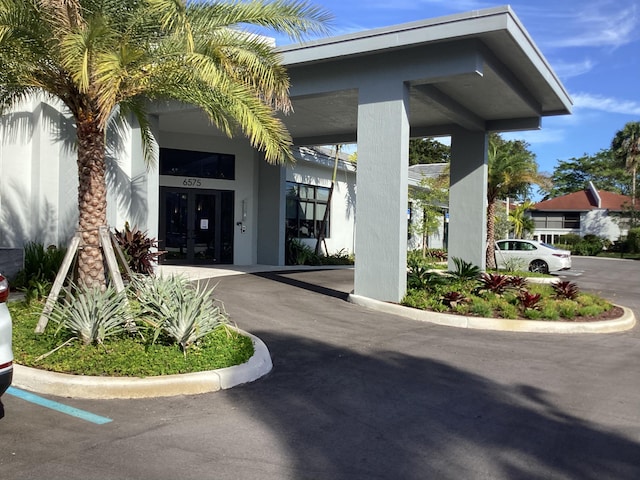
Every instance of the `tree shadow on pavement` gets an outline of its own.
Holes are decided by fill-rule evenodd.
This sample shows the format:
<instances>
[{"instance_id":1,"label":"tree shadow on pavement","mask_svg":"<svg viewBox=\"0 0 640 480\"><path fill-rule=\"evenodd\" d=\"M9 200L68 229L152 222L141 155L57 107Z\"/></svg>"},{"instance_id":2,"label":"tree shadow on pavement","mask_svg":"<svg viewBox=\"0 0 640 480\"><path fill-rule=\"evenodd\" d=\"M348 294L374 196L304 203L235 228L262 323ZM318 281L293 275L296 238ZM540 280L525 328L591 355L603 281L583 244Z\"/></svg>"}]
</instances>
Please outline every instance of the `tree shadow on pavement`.
<instances>
[{"instance_id":1,"label":"tree shadow on pavement","mask_svg":"<svg viewBox=\"0 0 640 480\"><path fill-rule=\"evenodd\" d=\"M266 342L272 353L275 368L268 376L254 383L227 391L236 406L265 424L288 449L293 464L288 467L290 478L321 479L540 479L635 480L640 477L640 445L618 431L578 417L555 403L551 394L531 385L506 385L427 357L387 351L359 351L336 347L322 342L273 331L252 331Z\"/></svg>"}]
</instances>

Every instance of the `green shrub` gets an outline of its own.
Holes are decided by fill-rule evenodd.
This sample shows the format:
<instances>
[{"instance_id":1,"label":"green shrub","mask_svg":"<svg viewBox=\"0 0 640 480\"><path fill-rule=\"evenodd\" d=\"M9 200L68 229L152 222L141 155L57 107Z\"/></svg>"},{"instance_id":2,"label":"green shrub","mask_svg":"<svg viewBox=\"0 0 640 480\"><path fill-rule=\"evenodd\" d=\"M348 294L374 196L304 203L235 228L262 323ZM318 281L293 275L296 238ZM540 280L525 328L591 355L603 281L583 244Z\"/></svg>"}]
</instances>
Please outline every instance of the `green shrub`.
<instances>
[{"instance_id":1,"label":"green shrub","mask_svg":"<svg viewBox=\"0 0 640 480\"><path fill-rule=\"evenodd\" d=\"M566 248L566 246L571 246L576 244L580 242L582 239L579 234L571 233L563 235L561 237L560 235L558 244L563 246L561 247Z\"/></svg>"},{"instance_id":2,"label":"green shrub","mask_svg":"<svg viewBox=\"0 0 640 480\"><path fill-rule=\"evenodd\" d=\"M24 247L24 268L18 272L12 286L24 292L28 301L39 300L47 296L62 264L66 252L66 248L59 248L54 245L51 245L45 249L43 244L35 242L27 242Z\"/></svg>"},{"instance_id":3,"label":"green shrub","mask_svg":"<svg viewBox=\"0 0 640 480\"><path fill-rule=\"evenodd\" d=\"M540 310L541 314L541 318L549 320L557 320L561 317L558 311L557 306L555 302L551 300L552 301L543 301Z\"/></svg>"},{"instance_id":4,"label":"green shrub","mask_svg":"<svg viewBox=\"0 0 640 480\"><path fill-rule=\"evenodd\" d=\"M296 238L288 238L287 244L286 261L287 265L320 265L321 261L319 255L316 255L315 251L308 245Z\"/></svg>"},{"instance_id":5,"label":"green shrub","mask_svg":"<svg viewBox=\"0 0 640 480\"><path fill-rule=\"evenodd\" d=\"M497 302L496 306L499 313L500 317L510 319L514 319L518 318L519 312L517 307L511 303L505 300Z\"/></svg>"},{"instance_id":6,"label":"green shrub","mask_svg":"<svg viewBox=\"0 0 640 480\"><path fill-rule=\"evenodd\" d=\"M626 251L630 253L640 253L640 228L633 228L628 231L626 242Z\"/></svg>"},{"instance_id":7,"label":"green shrub","mask_svg":"<svg viewBox=\"0 0 640 480\"><path fill-rule=\"evenodd\" d=\"M493 317L493 309L489 301L476 297L469 302L469 310L472 314L484 317Z\"/></svg>"},{"instance_id":8,"label":"green shrub","mask_svg":"<svg viewBox=\"0 0 640 480\"><path fill-rule=\"evenodd\" d=\"M324 256L320 256L319 260L322 265L354 265L354 259L353 255L348 253L345 249L338 250L338 252Z\"/></svg>"},{"instance_id":9,"label":"green shrub","mask_svg":"<svg viewBox=\"0 0 640 480\"><path fill-rule=\"evenodd\" d=\"M557 303L557 309L559 314L562 318L571 319L575 318L578 313L578 303L574 301L570 300L562 300Z\"/></svg>"},{"instance_id":10,"label":"green shrub","mask_svg":"<svg viewBox=\"0 0 640 480\"><path fill-rule=\"evenodd\" d=\"M405 295L401 303L406 306L414 308L422 309L427 308L427 306L430 295L428 295L426 291L419 289L409 289Z\"/></svg>"},{"instance_id":11,"label":"green shrub","mask_svg":"<svg viewBox=\"0 0 640 480\"><path fill-rule=\"evenodd\" d=\"M532 309L528 309L523 312L523 314L527 319L532 320L538 320L542 318L543 318L543 314L540 310Z\"/></svg>"},{"instance_id":12,"label":"green shrub","mask_svg":"<svg viewBox=\"0 0 640 480\"><path fill-rule=\"evenodd\" d=\"M604 312L604 310L601 306L597 305L590 305L586 306L583 306L578 309L578 314L581 316L597 316Z\"/></svg>"},{"instance_id":13,"label":"green shrub","mask_svg":"<svg viewBox=\"0 0 640 480\"><path fill-rule=\"evenodd\" d=\"M604 239L591 234L587 234L580 241L573 245L572 244L571 250L572 254L583 256L595 256L603 250L607 244Z\"/></svg>"}]
</instances>

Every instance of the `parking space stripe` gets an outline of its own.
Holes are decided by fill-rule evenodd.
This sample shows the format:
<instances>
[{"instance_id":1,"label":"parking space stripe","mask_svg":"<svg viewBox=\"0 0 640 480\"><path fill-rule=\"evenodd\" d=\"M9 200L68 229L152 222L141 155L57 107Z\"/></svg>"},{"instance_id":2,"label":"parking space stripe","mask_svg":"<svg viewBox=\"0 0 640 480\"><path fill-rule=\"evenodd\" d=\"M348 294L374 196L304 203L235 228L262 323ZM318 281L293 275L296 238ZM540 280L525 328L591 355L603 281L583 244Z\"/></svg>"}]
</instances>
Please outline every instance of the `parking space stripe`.
<instances>
[{"instance_id":1,"label":"parking space stripe","mask_svg":"<svg viewBox=\"0 0 640 480\"><path fill-rule=\"evenodd\" d=\"M74 417L96 424L105 424L111 422L112 419L94 414L83 410L79 409L54 401L47 399L26 391L14 387L10 387L5 393L21 399Z\"/></svg>"}]
</instances>

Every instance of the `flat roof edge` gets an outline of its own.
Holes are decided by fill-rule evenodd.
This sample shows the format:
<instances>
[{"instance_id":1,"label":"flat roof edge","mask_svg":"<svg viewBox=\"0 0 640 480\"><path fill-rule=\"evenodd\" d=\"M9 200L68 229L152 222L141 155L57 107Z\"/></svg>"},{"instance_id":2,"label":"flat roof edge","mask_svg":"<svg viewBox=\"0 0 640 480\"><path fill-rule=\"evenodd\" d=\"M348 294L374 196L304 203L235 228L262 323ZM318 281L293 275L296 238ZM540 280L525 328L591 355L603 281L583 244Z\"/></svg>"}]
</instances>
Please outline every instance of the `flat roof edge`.
<instances>
[{"instance_id":1,"label":"flat roof edge","mask_svg":"<svg viewBox=\"0 0 640 480\"><path fill-rule=\"evenodd\" d=\"M502 6L432 18L388 26L375 28L353 33L339 35L326 38L279 47L276 50L283 55L292 52L349 42L374 38L374 37L393 36L406 32L453 23L502 15L507 14L515 17L513 10L509 5ZM448 38L453 38L458 35L452 35L449 37L442 37L442 41ZM402 42L394 45L397 46L403 46ZM405 45L410 45L414 42L410 42Z\"/></svg>"}]
</instances>

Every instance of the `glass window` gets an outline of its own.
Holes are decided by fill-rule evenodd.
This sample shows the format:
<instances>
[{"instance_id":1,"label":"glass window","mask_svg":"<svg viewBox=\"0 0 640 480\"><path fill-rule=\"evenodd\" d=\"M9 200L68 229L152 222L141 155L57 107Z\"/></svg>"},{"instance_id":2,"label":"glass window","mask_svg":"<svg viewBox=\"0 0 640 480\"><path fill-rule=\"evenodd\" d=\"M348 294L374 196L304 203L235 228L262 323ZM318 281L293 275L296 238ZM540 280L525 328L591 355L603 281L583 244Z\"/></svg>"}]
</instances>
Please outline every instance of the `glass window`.
<instances>
[{"instance_id":1,"label":"glass window","mask_svg":"<svg viewBox=\"0 0 640 480\"><path fill-rule=\"evenodd\" d=\"M291 238L316 238L321 227L323 218L327 209L328 204L329 188L303 184L299 184L292 182L287 182L286 190L287 194L286 207L287 236ZM329 216L328 214L325 232L325 238L329 237L330 227Z\"/></svg>"},{"instance_id":2,"label":"glass window","mask_svg":"<svg viewBox=\"0 0 640 480\"><path fill-rule=\"evenodd\" d=\"M580 214L578 213L566 213L564 216L564 228L579 229L580 227Z\"/></svg>"},{"instance_id":3,"label":"glass window","mask_svg":"<svg viewBox=\"0 0 640 480\"><path fill-rule=\"evenodd\" d=\"M161 148L159 154L160 174L176 176L206 178L224 179L233 180L235 177L235 155L225 154Z\"/></svg>"}]
</instances>

